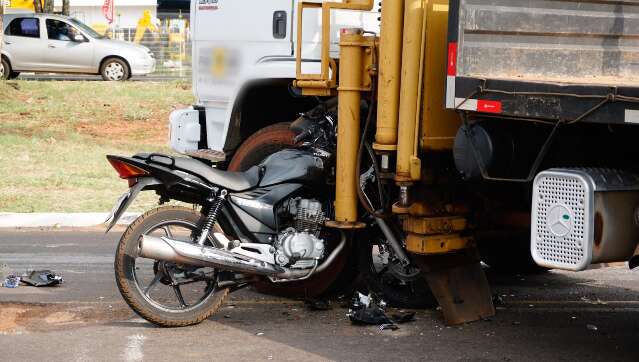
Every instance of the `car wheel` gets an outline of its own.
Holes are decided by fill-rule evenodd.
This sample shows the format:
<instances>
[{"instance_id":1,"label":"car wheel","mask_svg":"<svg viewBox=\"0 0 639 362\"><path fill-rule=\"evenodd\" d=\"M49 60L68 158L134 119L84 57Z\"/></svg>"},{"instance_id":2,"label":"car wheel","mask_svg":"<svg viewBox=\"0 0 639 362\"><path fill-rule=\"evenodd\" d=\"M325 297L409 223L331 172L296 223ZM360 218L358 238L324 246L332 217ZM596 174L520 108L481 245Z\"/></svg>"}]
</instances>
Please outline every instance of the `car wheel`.
<instances>
[{"instance_id":1,"label":"car wheel","mask_svg":"<svg viewBox=\"0 0 639 362\"><path fill-rule=\"evenodd\" d=\"M5 80L11 79L9 78L12 73L11 67L8 61L4 58L2 58L0 62L0 79Z\"/></svg>"},{"instance_id":2,"label":"car wheel","mask_svg":"<svg viewBox=\"0 0 639 362\"><path fill-rule=\"evenodd\" d=\"M11 72L8 79L13 79L17 78L20 74L20 72Z\"/></svg>"},{"instance_id":3,"label":"car wheel","mask_svg":"<svg viewBox=\"0 0 639 362\"><path fill-rule=\"evenodd\" d=\"M110 58L105 61L102 65L100 71L103 80L108 81L124 81L128 79L130 75L130 70L128 65L123 60L116 58Z\"/></svg>"}]
</instances>

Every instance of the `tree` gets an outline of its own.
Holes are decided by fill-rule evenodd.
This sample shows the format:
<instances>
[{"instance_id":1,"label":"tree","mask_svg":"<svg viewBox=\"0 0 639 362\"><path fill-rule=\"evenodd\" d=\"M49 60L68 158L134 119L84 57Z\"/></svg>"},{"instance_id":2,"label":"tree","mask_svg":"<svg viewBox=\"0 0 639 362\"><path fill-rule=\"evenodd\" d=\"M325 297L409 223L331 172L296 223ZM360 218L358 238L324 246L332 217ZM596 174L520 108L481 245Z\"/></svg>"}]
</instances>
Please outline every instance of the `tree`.
<instances>
[{"instance_id":1,"label":"tree","mask_svg":"<svg viewBox=\"0 0 639 362\"><path fill-rule=\"evenodd\" d=\"M43 11L46 13L53 13L54 11L54 0L44 0L44 2Z\"/></svg>"},{"instance_id":2,"label":"tree","mask_svg":"<svg viewBox=\"0 0 639 362\"><path fill-rule=\"evenodd\" d=\"M68 16L70 15L70 0L63 0L62 3L62 14Z\"/></svg>"},{"instance_id":3,"label":"tree","mask_svg":"<svg viewBox=\"0 0 639 362\"><path fill-rule=\"evenodd\" d=\"M43 12L43 8L41 0L33 0L34 8L35 12L37 13L41 13Z\"/></svg>"}]
</instances>

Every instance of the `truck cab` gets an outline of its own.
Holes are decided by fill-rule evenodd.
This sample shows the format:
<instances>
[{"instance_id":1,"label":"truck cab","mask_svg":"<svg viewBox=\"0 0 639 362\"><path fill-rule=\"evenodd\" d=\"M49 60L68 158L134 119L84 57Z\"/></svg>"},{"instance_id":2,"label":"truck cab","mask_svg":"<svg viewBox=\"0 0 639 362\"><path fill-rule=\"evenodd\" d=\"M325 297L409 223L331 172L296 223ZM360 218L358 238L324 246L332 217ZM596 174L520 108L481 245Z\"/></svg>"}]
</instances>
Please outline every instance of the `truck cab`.
<instances>
[{"instance_id":1,"label":"truck cab","mask_svg":"<svg viewBox=\"0 0 639 362\"><path fill-rule=\"evenodd\" d=\"M230 161L238 147L252 134L271 125L295 120L301 113L315 106L316 98L299 96L290 87L296 76L295 54L298 37L296 29L298 1L282 0L196 0L191 2L192 36L193 87L196 103L190 108L173 112L170 117L171 131L171 147L177 151L216 161ZM321 9L310 9L303 12L302 51L302 67L304 72L313 73L319 71L322 21ZM375 34L379 32L379 5L369 12L335 11L330 17L332 33L330 43L331 58L339 58L339 29L346 27L360 27Z\"/></svg>"}]
</instances>

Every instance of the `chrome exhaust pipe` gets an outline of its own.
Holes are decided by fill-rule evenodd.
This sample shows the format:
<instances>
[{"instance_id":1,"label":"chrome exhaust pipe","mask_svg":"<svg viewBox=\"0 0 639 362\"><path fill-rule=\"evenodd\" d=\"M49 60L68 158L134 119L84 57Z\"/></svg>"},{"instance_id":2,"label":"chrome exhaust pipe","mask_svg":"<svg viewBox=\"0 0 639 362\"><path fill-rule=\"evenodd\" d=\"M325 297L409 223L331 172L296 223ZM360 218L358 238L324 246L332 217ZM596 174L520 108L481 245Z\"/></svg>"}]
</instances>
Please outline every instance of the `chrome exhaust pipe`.
<instances>
[{"instance_id":1,"label":"chrome exhaust pipe","mask_svg":"<svg viewBox=\"0 0 639 362\"><path fill-rule=\"evenodd\" d=\"M140 241L138 249L138 255L144 258L202 267L209 267L220 268L233 271L270 276L276 276L285 272L285 270L274 265L250 258L243 257L229 252L225 250L174 240L164 237L157 237L144 235Z\"/></svg>"},{"instance_id":2,"label":"chrome exhaust pipe","mask_svg":"<svg viewBox=\"0 0 639 362\"><path fill-rule=\"evenodd\" d=\"M340 243L319 267L314 268L310 271L306 269L295 269L285 268L241 255L235 254L229 251L170 239L165 237L159 237L143 235L138 246L138 256L145 258L194 266L219 268L243 273L267 276L290 281L305 279L316 273L326 270L336 259L339 254L345 249L346 237L342 234Z\"/></svg>"}]
</instances>

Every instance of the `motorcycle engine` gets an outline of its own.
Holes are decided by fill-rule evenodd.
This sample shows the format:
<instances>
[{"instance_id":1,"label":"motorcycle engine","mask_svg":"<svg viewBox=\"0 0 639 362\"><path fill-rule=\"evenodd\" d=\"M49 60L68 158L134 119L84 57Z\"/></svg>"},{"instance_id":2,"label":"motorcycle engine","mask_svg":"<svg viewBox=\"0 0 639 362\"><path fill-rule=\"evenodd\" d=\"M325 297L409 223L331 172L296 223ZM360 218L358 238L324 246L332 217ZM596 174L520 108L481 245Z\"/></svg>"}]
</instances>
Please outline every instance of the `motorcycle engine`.
<instances>
[{"instance_id":1,"label":"motorcycle engine","mask_svg":"<svg viewBox=\"0 0 639 362\"><path fill-rule=\"evenodd\" d=\"M315 262L323 257L325 248L323 239L319 238L322 226L325 220L325 215L322 208L322 204L318 200L308 199L296 198L288 201L286 208L293 221L290 226L278 235L278 240L276 244L276 255L275 259L278 265L301 269L311 268Z\"/></svg>"}]
</instances>

